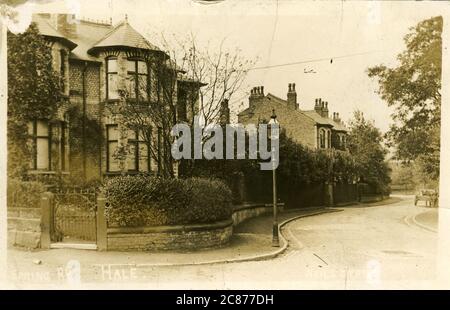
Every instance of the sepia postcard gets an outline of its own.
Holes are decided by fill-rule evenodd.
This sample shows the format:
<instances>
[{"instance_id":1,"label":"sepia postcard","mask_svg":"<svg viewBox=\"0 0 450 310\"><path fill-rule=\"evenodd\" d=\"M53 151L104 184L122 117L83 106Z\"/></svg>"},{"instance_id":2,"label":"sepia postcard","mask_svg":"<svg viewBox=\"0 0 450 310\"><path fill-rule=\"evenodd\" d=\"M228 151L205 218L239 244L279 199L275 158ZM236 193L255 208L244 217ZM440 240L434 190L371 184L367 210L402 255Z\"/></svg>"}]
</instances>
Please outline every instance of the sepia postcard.
<instances>
[{"instance_id":1,"label":"sepia postcard","mask_svg":"<svg viewBox=\"0 0 450 310\"><path fill-rule=\"evenodd\" d=\"M0 286L5 289L115 289L186 290L173 304L207 306L214 304L277 304L271 294L192 297L187 290L276 290L332 289L347 290L450 289L450 55L450 2L429 1L145 0L0 0L0 171L1 175L0 242Z\"/></svg>"}]
</instances>

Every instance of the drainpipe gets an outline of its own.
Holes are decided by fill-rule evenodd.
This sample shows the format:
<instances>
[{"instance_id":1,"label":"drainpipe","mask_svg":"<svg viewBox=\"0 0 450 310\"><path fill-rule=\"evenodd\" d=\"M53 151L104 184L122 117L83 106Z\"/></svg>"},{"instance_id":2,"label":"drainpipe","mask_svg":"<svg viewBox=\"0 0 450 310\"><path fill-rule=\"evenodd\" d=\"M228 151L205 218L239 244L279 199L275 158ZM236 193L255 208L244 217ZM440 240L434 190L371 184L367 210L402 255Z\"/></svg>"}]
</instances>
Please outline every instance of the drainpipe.
<instances>
[{"instance_id":1,"label":"drainpipe","mask_svg":"<svg viewBox=\"0 0 450 310\"><path fill-rule=\"evenodd\" d=\"M85 182L86 180L86 135L85 131L86 115L86 72L88 64L85 60L82 75L82 108L83 112L82 113L82 151L83 173L83 178Z\"/></svg>"},{"instance_id":2,"label":"drainpipe","mask_svg":"<svg viewBox=\"0 0 450 310\"><path fill-rule=\"evenodd\" d=\"M99 163L99 173L100 181L103 182L103 175L102 164L103 166L102 158L102 154L104 141L103 130L103 124L102 120L103 114L103 108L101 102L101 76L102 76L101 72L101 68L98 68L99 72L98 87L99 91L98 102L98 121L99 127L101 131L101 141L98 145Z\"/></svg>"}]
</instances>

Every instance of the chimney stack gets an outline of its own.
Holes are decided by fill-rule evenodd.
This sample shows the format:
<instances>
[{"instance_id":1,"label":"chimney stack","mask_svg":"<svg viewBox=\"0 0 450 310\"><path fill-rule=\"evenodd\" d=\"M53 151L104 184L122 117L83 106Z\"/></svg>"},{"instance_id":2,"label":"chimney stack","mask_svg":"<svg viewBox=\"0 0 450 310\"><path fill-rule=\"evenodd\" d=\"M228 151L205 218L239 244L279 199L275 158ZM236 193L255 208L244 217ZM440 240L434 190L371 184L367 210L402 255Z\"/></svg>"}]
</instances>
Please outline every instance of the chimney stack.
<instances>
[{"instance_id":1,"label":"chimney stack","mask_svg":"<svg viewBox=\"0 0 450 310\"><path fill-rule=\"evenodd\" d=\"M320 106L322 105L321 98L316 98L315 101L315 105L314 110L319 114L321 114L322 107Z\"/></svg>"},{"instance_id":2,"label":"chimney stack","mask_svg":"<svg viewBox=\"0 0 450 310\"><path fill-rule=\"evenodd\" d=\"M298 109L297 99L297 95L295 87L295 83L289 83L288 85L288 89L287 98L288 106L292 107L294 109Z\"/></svg>"},{"instance_id":3,"label":"chimney stack","mask_svg":"<svg viewBox=\"0 0 450 310\"><path fill-rule=\"evenodd\" d=\"M221 101L220 112L220 123L222 126L226 125L230 123L230 115L229 100L227 99L223 99L222 103Z\"/></svg>"},{"instance_id":4,"label":"chimney stack","mask_svg":"<svg viewBox=\"0 0 450 310\"><path fill-rule=\"evenodd\" d=\"M259 86L257 87L253 87L250 94L249 101L250 108L254 107L254 106L264 98L264 86Z\"/></svg>"},{"instance_id":5,"label":"chimney stack","mask_svg":"<svg viewBox=\"0 0 450 310\"><path fill-rule=\"evenodd\" d=\"M322 116L326 118L328 118L328 111L329 113L328 106L328 101L327 101L323 103L325 104L324 105L322 111Z\"/></svg>"},{"instance_id":6,"label":"chimney stack","mask_svg":"<svg viewBox=\"0 0 450 310\"><path fill-rule=\"evenodd\" d=\"M77 33L77 22L74 14L57 14L56 29L66 36L70 38L76 37Z\"/></svg>"}]
</instances>

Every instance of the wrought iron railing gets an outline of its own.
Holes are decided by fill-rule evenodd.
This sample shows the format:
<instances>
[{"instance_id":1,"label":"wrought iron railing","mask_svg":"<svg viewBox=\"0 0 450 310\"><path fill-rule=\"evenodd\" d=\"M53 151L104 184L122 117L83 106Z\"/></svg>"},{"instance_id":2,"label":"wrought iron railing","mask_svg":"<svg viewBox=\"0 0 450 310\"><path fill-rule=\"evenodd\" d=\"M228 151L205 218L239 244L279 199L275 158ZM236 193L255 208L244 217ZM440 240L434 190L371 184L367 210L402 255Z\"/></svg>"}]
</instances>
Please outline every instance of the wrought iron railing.
<instances>
[{"instance_id":1,"label":"wrought iron railing","mask_svg":"<svg viewBox=\"0 0 450 310\"><path fill-rule=\"evenodd\" d=\"M56 241L71 241L75 242L80 240L87 241L96 241L96 201L97 193L94 191L71 189L62 189L55 192L54 217L54 232Z\"/></svg>"}]
</instances>

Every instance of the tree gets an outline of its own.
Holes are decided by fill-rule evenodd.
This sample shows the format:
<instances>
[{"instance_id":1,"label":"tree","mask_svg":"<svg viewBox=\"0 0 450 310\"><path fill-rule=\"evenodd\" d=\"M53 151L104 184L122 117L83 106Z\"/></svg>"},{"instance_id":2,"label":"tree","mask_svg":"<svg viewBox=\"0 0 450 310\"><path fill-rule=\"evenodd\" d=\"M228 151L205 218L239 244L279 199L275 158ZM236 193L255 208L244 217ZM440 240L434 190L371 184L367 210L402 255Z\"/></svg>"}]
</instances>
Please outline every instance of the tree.
<instances>
[{"instance_id":1,"label":"tree","mask_svg":"<svg viewBox=\"0 0 450 310\"><path fill-rule=\"evenodd\" d=\"M412 161L416 160L428 164L424 169L431 177L436 179L439 175L439 158L440 144L439 140L441 103L441 96L440 91L441 83L442 42L441 37L443 20L440 16L425 20L410 29L410 33L405 36L406 50L397 56L399 64L396 68L389 68L383 65L379 65L368 69L368 77L377 78L379 85L379 93L382 99L386 101L388 105L394 107L395 111L392 116L394 122L391 126L387 136L390 145L396 145L396 158L406 161Z\"/></svg>"},{"instance_id":2,"label":"tree","mask_svg":"<svg viewBox=\"0 0 450 310\"><path fill-rule=\"evenodd\" d=\"M8 33L7 42L8 49L7 53L8 61L8 157L8 175L21 175L27 167L30 149L26 147L28 138L27 123L34 119L50 119L55 116L59 108L63 102L61 82L59 74L54 70L52 64L51 47L39 33L36 26L33 22L24 33L16 34Z\"/></svg>"},{"instance_id":3,"label":"tree","mask_svg":"<svg viewBox=\"0 0 450 310\"><path fill-rule=\"evenodd\" d=\"M354 158L360 181L368 184L372 186L376 193L387 193L390 180L389 174L390 170L386 161L385 158L387 151L383 144L383 136L379 129L375 127L373 121L369 121L364 118L363 113L355 110L353 118L349 123L349 131L347 141L347 145L350 153Z\"/></svg>"},{"instance_id":4,"label":"tree","mask_svg":"<svg viewBox=\"0 0 450 310\"><path fill-rule=\"evenodd\" d=\"M163 38L162 46L165 53L147 55L146 61L151 77L151 81L140 80L136 89L135 83L131 83L131 88L124 85L121 90L122 102L117 106L110 106L119 115L126 128L140 131L150 151L150 155L158 164L161 175L167 177L174 176L173 165L174 161L171 155L172 138L171 130L176 123L185 122L193 128L195 120L194 116L198 116L203 127L219 121L222 101L229 100L238 89L250 67L251 62L243 58L238 51L232 52L224 51L221 44L218 52L214 53L198 47L195 39L192 35L187 41L176 41L175 46L170 44ZM124 144L117 155L124 158L129 150ZM137 77L143 80L148 77Z\"/></svg>"}]
</instances>

